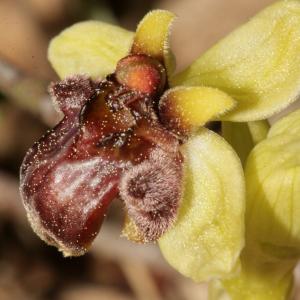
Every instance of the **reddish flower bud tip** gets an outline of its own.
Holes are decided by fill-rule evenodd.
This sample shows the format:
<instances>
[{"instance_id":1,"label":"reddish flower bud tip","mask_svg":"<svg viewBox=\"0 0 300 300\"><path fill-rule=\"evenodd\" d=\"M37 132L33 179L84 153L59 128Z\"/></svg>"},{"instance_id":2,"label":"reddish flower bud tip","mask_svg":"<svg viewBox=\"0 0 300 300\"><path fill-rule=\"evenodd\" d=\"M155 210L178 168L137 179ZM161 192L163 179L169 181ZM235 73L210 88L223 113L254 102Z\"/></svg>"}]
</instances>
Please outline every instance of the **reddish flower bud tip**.
<instances>
[{"instance_id":1,"label":"reddish flower bud tip","mask_svg":"<svg viewBox=\"0 0 300 300\"><path fill-rule=\"evenodd\" d=\"M157 60L151 57L144 55L130 55L122 59L121 59L117 65L116 72L116 77L119 82L120 83L134 90L144 93L151 94L151 95L158 94L162 91L166 83L166 72L164 66Z\"/></svg>"}]
</instances>

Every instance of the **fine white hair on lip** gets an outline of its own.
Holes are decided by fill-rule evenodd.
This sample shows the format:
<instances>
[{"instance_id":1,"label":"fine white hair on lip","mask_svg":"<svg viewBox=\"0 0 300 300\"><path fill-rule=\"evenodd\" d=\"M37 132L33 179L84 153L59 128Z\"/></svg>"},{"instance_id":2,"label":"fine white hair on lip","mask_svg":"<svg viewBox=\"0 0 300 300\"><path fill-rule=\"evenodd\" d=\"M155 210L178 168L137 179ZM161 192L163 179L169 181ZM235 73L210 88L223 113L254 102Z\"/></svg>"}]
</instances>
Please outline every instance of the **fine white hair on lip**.
<instances>
[{"instance_id":1,"label":"fine white hair on lip","mask_svg":"<svg viewBox=\"0 0 300 300\"><path fill-rule=\"evenodd\" d=\"M81 109L84 104L92 97L95 92L95 84L88 76L84 75L74 75L70 76L63 80L58 82L52 82L49 87L49 93L52 99L54 106L56 110L65 114L71 113L72 111L76 111Z\"/></svg>"},{"instance_id":2,"label":"fine white hair on lip","mask_svg":"<svg viewBox=\"0 0 300 300\"><path fill-rule=\"evenodd\" d=\"M128 171L123 174L120 183L120 196L124 201L129 215L136 224L147 241L156 241L168 228L175 220L182 191L182 172L181 167L173 156L158 148L151 152L150 158L138 165L133 167Z\"/></svg>"}]
</instances>

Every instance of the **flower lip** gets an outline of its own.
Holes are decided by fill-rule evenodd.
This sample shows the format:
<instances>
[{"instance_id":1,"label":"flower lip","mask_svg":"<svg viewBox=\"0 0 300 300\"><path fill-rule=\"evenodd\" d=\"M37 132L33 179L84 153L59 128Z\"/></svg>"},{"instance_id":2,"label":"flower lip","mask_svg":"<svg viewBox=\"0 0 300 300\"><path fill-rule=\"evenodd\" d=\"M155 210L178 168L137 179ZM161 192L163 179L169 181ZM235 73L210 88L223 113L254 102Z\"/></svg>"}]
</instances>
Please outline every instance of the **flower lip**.
<instances>
[{"instance_id":1,"label":"flower lip","mask_svg":"<svg viewBox=\"0 0 300 300\"><path fill-rule=\"evenodd\" d=\"M182 161L178 160L179 154L179 142L159 121L156 109L157 100L166 84L164 67L156 60L144 55L130 55L120 62L118 70L124 73L146 72L146 76L141 76L146 82L139 82L135 87L150 88L146 90L135 90L130 79L124 83L118 81L118 71L108 76L100 82L95 82L86 77L74 76L52 85L51 94L60 110L65 114L64 119L40 141L36 144L31 152L38 155L29 155L25 162L29 167L22 166L21 192L28 215L34 229L41 238L50 244L56 246L66 255L81 255L85 253L99 231L109 205L118 194L120 177L126 172L148 160L159 149L161 165L170 165L174 170L169 183L176 185L181 181ZM148 210L137 210L131 205L134 220L149 241L155 241L173 223L178 206L181 185L179 185L176 195L169 201L165 195L164 199L156 196L160 193L148 193L146 199ZM153 172L153 187L163 174ZM163 208L157 216L157 206L150 201L159 201ZM125 206L129 203L128 199L124 198ZM121 80L130 78L120 76Z\"/></svg>"}]
</instances>

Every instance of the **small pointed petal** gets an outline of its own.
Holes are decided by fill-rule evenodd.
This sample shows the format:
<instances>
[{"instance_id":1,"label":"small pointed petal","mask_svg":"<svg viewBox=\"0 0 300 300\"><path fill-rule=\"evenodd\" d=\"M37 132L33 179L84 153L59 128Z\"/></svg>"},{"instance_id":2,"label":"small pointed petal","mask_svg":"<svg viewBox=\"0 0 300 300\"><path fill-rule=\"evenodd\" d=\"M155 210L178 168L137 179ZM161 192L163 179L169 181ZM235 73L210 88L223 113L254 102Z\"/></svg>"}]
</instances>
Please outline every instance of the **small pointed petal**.
<instances>
[{"instance_id":1,"label":"small pointed petal","mask_svg":"<svg viewBox=\"0 0 300 300\"><path fill-rule=\"evenodd\" d=\"M277 2L264 10L247 23L222 40L198 59L187 69L174 77L171 81L171 86L184 85L191 86L204 85L218 88L226 92L239 102L236 109L225 115L222 119L224 120L244 122L264 119L282 110L297 99L300 93L300 2L296 0L286 0Z\"/></svg>"},{"instance_id":2,"label":"small pointed petal","mask_svg":"<svg viewBox=\"0 0 300 300\"><path fill-rule=\"evenodd\" d=\"M145 54L157 59L165 64L168 71L168 74L174 71L175 67L175 60L173 55L171 52L169 42L169 37L172 24L175 18L174 14L168 11L162 10L155 10L148 13L142 20L139 24L135 35L133 45L131 51L132 54Z\"/></svg>"},{"instance_id":3,"label":"small pointed petal","mask_svg":"<svg viewBox=\"0 0 300 300\"><path fill-rule=\"evenodd\" d=\"M51 41L48 52L48 57L54 69L61 78L76 74L86 74L95 79L103 78L107 75L113 72L118 61L129 53L133 38L133 33L125 30L117 26L111 25L98 21L86 21L74 25L68 28L63 31Z\"/></svg>"},{"instance_id":4,"label":"small pointed petal","mask_svg":"<svg viewBox=\"0 0 300 300\"><path fill-rule=\"evenodd\" d=\"M177 220L172 228L167 231L159 240L159 246L166 260L179 272L197 282L214 278L220 278L231 273L238 265L240 252L244 245L244 215L245 191L243 171L240 162L232 148L227 144L223 138L211 131L203 128L197 136L193 137L181 148L184 157L185 167L184 195L179 210Z\"/></svg>"},{"instance_id":5,"label":"small pointed petal","mask_svg":"<svg viewBox=\"0 0 300 300\"><path fill-rule=\"evenodd\" d=\"M159 113L162 123L169 129L176 133L185 135L190 134L209 121L218 119L222 115L235 107L236 103L232 98L225 93L217 89L208 87L179 87L168 90L162 97L159 104Z\"/></svg>"}]
</instances>

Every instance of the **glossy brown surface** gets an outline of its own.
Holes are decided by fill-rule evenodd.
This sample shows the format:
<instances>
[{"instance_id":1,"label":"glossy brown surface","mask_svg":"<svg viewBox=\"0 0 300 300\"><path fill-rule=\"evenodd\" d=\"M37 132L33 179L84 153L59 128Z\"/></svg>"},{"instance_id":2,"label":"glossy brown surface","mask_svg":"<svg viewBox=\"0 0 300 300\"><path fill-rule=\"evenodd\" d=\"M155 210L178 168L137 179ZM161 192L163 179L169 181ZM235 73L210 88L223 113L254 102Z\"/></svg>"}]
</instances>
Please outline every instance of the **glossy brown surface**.
<instances>
[{"instance_id":1,"label":"glossy brown surface","mask_svg":"<svg viewBox=\"0 0 300 300\"><path fill-rule=\"evenodd\" d=\"M166 201L165 191L154 193L147 191L147 185L159 190L165 187L155 183L161 183L161 176L166 185L172 186L173 182L181 188L181 166L181 158L178 148L178 141L173 135L163 128L159 121L155 110L159 97L132 89L117 82L114 75L110 75L107 79L97 84L88 78L77 76L67 79L52 86L51 93L55 103L65 116L61 122L30 149L25 157L21 170L21 191L26 209L33 228L40 237L48 243L56 246L66 255L80 255L84 253L97 234L110 203L119 194L119 179L130 175L131 170L144 163L153 160L153 153L160 151L159 163L168 167L162 171L161 166L157 165L158 173L154 168L151 172L141 173L136 181L143 185L145 200L145 207L153 207L145 213L141 208L135 209L134 204L123 192L123 200L130 216L135 220L141 231L147 234L148 240L155 240L163 233L175 217L181 191L175 188L175 193L170 192L171 200ZM150 173L156 175L151 179ZM158 229L150 229L155 225Z\"/></svg>"}]
</instances>

